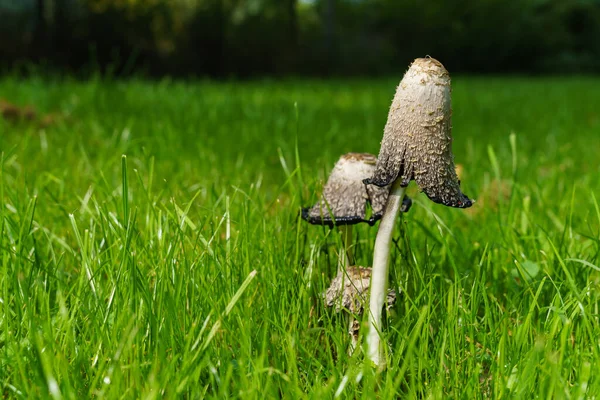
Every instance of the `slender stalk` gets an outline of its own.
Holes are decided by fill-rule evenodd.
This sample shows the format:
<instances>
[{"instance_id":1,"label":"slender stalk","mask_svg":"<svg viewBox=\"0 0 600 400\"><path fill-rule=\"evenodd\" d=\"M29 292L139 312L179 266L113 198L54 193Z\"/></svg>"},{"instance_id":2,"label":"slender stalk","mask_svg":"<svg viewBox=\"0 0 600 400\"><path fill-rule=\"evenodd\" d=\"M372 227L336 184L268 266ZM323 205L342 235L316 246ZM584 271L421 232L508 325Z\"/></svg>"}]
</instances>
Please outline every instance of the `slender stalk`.
<instances>
[{"instance_id":1,"label":"slender stalk","mask_svg":"<svg viewBox=\"0 0 600 400\"><path fill-rule=\"evenodd\" d=\"M389 258L393 233L395 224L402 202L405 192L405 188L400 186L400 180L396 180L392 186L384 214L380 224L375 243L371 284L369 323L370 321L367 339L368 356L376 366L382 366L385 360L380 338L382 319L382 313L388 285L388 276Z\"/></svg>"},{"instance_id":2,"label":"slender stalk","mask_svg":"<svg viewBox=\"0 0 600 400\"><path fill-rule=\"evenodd\" d=\"M338 274L342 269L347 274L347 269L354 263L351 245L352 241L353 227L352 225L343 225L339 227L344 250L340 252L338 266ZM351 338L351 342L347 354L352 355L356 347L356 339L352 333L351 329L354 324L354 317L351 312L348 316L349 326L349 331Z\"/></svg>"},{"instance_id":3,"label":"slender stalk","mask_svg":"<svg viewBox=\"0 0 600 400\"><path fill-rule=\"evenodd\" d=\"M343 251L340 251L339 255L338 264L338 273L342 270L344 270L353 265L353 257L351 245L352 241L353 228L352 225L343 225L338 227L341 234L343 246Z\"/></svg>"},{"instance_id":4,"label":"slender stalk","mask_svg":"<svg viewBox=\"0 0 600 400\"><path fill-rule=\"evenodd\" d=\"M354 264L353 255L351 245L352 241L353 227L352 225L341 225L339 228L343 245L343 250L339 252L338 265L338 274L343 270L347 279L351 279L347 275L347 269ZM353 335L352 330L355 321L354 317L351 313L348 315L349 327L349 331L351 338L351 342L347 353L352 356L357 344L357 338Z\"/></svg>"},{"instance_id":5,"label":"slender stalk","mask_svg":"<svg viewBox=\"0 0 600 400\"><path fill-rule=\"evenodd\" d=\"M350 345L348 349L348 355L350 355L351 356L354 352L358 344L358 336L355 332L355 319L354 317L351 313L349 316L349 325L348 330L351 337L351 341Z\"/></svg>"}]
</instances>

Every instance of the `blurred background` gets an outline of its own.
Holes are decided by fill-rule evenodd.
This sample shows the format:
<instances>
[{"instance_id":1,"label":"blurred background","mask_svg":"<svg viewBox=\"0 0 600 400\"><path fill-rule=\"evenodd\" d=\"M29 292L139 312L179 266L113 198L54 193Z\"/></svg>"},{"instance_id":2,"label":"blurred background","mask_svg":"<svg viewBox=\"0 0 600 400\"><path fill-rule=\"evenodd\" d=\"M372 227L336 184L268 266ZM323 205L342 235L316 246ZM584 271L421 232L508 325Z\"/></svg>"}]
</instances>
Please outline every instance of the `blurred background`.
<instances>
[{"instance_id":1,"label":"blurred background","mask_svg":"<svg viewBox=\"0 0 600 400\"><path fill-rule=\"evenodd\" d=\"M258 0L0 0L0 68L5 71L41 66L43 70L55 70L78 74L97 72L125 76L133 74L233 78L264 76L367 76L403 73L412 59L418 56L431 55L442 60L451 73L600 73L600 0Z\"/></svg>"}]
</instances>

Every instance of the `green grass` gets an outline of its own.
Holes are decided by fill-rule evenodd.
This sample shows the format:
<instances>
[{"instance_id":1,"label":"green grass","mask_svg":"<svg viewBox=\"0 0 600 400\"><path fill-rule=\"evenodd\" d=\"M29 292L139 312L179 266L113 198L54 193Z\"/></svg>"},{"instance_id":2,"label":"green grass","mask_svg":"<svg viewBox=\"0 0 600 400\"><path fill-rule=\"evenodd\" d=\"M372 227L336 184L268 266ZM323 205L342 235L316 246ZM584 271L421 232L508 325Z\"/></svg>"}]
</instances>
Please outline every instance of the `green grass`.
<instances>
[{"instance_id":1,"label":"green grass","mask_svg":"<svg viewBox=\"0 0 600 400\"><path fill-rule=\"evenodd\" d=\"M600 368L600 162L600 80L591 78L455 78L453 96L454 151L465 193L479 201L470 211L434 205L412 185L409 191L415 205L399 224L392 256L391 282L404 291L384 330L391 349L387 371L377 372L358 353L349 358L346 319L325 308L320 296L335 273L339 238L334 232L300 222L299 209L316 201L326 175L340 155L351 150L377 153L391 98L398 80L257 82L253 83L56 81L0 78L0 96L20 105L33 104L39 112L61 114L54 125L41 129L37 123L0 121L0 382L4 398L203 398L335 398L395 398L584 398L600 395L600 382L593 372ZM369 266L376 229L360 226L355 231L357 264Z\"/></svg>"}]
</instances>

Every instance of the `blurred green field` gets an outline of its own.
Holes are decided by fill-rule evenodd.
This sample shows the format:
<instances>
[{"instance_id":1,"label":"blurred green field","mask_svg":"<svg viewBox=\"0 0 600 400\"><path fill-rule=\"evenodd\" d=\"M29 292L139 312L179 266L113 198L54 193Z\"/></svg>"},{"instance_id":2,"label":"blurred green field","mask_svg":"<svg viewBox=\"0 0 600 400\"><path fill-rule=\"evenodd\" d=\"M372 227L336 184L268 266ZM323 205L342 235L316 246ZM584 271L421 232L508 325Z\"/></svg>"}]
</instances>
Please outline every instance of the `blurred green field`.
<instances>
[{"instance_id":1,"label":"blurred green field","mask_svg":"<svg viewBox=\"0 0 600 400\"><path fill-rule=\"evenodd\" d=\"M344 318L325 308L321 295L335 273L340 238L329 229L307 225L297 217L301 207L315 203L329 170L340 155L350 151L377 153L398 77L386 80L274 81L231 83L167 81L89 81L1 78L0 97L20 107L30 104L38 115L34 121L0 120L0 378L3 398L176 398L374 398L414 397L447 398L584 398L600 395L600 382L593 372L600 368L600 209L598 201L600 185L600 80L595 78L546 78L456 77L453 81L454 155L460 169L463 191L478 202L469 210L458 210L432 204L413 184L408 192L415 202L396 232L397 245L392 253L391 282L403 292L387 322L386 335L391 347L387 371L377 373L358 354L346 355L349 338ZM357 264L370 265L376 228L355 228Z\"/></svg>"}]
</instances>

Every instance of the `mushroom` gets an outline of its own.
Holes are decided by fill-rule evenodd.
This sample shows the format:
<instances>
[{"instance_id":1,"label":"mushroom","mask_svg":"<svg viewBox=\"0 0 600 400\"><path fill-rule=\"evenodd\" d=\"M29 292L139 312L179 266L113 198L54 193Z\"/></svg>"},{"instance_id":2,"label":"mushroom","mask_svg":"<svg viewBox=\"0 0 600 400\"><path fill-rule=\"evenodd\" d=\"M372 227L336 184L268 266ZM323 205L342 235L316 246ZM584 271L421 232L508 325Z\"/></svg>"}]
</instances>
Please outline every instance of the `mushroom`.
<instances>
[{"instance_id":1,"label":"mushroom","mask_svg":"<svg viewBox=\"0 0 600 400\"><path fill-rule=\"evenodd\" d=\"M353 316L362 314L366 300L366 295L370 287L372 268L357 266L351 266L339 271L337 275L332 281L330 286L324 294L325 304L329 307L335 307L335 312L347 311L349 314L349 333L351 337L351 344L349 348L349 355L353 352L357 345L358 341L358 336L360 323ZM386 298L386 306L388 310L392 307L396 300L396 292L388 288Z\"/></svg>"},{"instance_id":2,"label":"mushroom","mask_svg":"<svg viewBox=\"0 0 600 400\"><path fill-rule=\"evenodd\" d=\"M351 246L352 234L352 225L360 223L367 223L371 226L382 217L384 208L389 194L389 185L378 186L366 185L362 181L374 173L377 159L374 155L367 153L349 153L342 155L334 167L323 190L321 198L317 204L310 208L304 208L301 214L302 218L311 224L331 226L337 226L341 233L344 250L340 255L338 266L338 273L342 266L349 266L353 264L353 259ZM403 200L402 211L407 212L413 202L408 197ZM368 216L367 204L370 204L372 211Z\"/></svg>"},{"instance_id":3,"label":"mushroom","mask_svg":"<svg viewBox=\"0 0 600 400\"><path fill-rule=\"evenodd\" d=\"M367 341L369 358L377 365L381 366L383 359L380 337L382 310L387 286L390 246L395 222L406 188L410 181L414 180L423 192L433 201L450 207L469 208L474 202L460 191L460 182L456 174L451 146L451 85L449 73L440 62L432 58L419 58L413 62L397 88L389 113L375 171L364 183L382 187L392 186L377 235L374 249L370 304L370 321Z\"/></svg>"}]
</instances>

